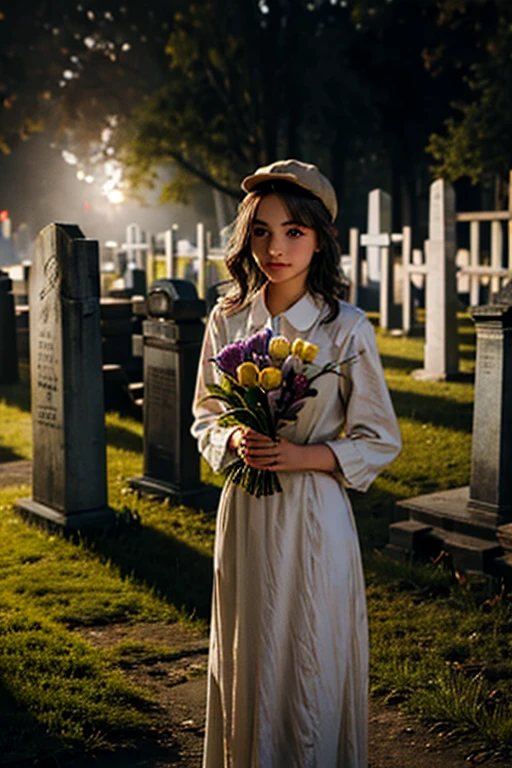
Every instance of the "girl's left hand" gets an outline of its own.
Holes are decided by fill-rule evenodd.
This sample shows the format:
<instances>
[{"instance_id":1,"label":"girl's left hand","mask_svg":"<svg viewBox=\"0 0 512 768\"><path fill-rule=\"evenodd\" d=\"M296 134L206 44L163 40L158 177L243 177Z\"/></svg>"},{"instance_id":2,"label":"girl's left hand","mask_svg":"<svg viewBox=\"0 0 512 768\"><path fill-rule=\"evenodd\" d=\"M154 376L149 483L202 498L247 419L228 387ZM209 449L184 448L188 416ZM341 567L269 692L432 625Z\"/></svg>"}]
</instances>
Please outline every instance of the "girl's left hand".
<instances>
[{"instance_id":1,"label":"girl's left hand","mask_svg":"<svg viewBox=\"0 0 512 768\"><path fill-rule=\"evenodd\" d=\"M257 469L267 469L275 471L291 471L300 469L303 446L294 444L282 437L277 437L276 441L253 430L247 429L240 443L239 454L248 466Z\"/></svg>"}]
</instances>

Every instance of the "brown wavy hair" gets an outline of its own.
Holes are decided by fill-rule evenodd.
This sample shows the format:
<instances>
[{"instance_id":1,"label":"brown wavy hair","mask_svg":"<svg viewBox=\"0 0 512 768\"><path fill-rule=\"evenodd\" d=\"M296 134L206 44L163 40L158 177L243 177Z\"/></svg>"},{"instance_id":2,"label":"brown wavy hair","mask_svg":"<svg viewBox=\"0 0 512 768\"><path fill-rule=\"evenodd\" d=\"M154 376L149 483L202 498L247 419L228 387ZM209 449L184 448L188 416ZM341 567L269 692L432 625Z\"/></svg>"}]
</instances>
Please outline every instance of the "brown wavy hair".
<instances>
[{"instance_id":1,"label":"brown wavy hair","mask_svg":"<svg viewBox=\"0 0 512 768\"><path fill-rule=\"evenodd\" d=\"M257 188L248 193L241 203L231 236L226 249L226 266L236 285L222 300L221 306L227 315L235 313L267 282L267 278L259 268L251 253L250 242L253 223L259 203L263 198L272 194L278 195L290 214L292 220L298 224L316 231L319 250L313 254L307 278L307 290L312 296L322 298L329 308L329 314L321 323L331 323L339 314L339 301L348 299L349 282L341 270L341 250L336 238L330 215L322 202L315 196L290 182L282 181L264 182Z\"/></svg>"}]
</instances>

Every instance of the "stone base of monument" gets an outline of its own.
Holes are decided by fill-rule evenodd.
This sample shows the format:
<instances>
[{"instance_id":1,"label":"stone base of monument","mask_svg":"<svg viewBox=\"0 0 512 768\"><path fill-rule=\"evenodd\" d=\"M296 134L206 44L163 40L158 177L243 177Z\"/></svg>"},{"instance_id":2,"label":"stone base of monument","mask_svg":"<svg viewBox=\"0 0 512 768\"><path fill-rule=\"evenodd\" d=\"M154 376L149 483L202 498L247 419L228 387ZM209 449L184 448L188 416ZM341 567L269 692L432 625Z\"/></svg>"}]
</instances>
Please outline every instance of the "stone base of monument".
<instances>
[{"instance_id":1,"label":"stone base of monument","mask_svg":"<svg viewBox=\"0 0 512 768\"><path fill-rule=\"evenodd\" d=\"M129 479L129 484L132 489L144 495L152 495L162 499L168 499L171 505L177 506L181 505L198 509L203 509L209 511L215 509L218 504L221 492L221 488L201 484L198 488L185 490L159 480L144 476Z\"/></svg>"},{"instance_id":2,"label":"stone base of monument","mask_svg":"<svg viewBox=\"0 0 512 768\"><path fill-rule=\"evenodd\" d=\"M19 514L29 522L37 524L45 528L67 532L79 531L83 532L104 531L111 529L114 525L116 516L114 510L108 507L65 514L46 505L29 498L17 500L15 505Z\"/></svg>"},{"instance_id":3,"label":"stone base of monument","mask_svg":"<svg viewBox=\"0 0 512 768\"><path fill-rule=\"evenodd\" d=\"M503 579L512 585L512 526L508 524L500 526L495 514L473 507L469 497L469 486L421 496L398 502L397 506L408 514L408 519L394 523L389 528L389 543L386 548L389 555L410 559L423 557L434 559L443 551L450 556L454 569L468 574Z\"/></svg>"}]
</instances>

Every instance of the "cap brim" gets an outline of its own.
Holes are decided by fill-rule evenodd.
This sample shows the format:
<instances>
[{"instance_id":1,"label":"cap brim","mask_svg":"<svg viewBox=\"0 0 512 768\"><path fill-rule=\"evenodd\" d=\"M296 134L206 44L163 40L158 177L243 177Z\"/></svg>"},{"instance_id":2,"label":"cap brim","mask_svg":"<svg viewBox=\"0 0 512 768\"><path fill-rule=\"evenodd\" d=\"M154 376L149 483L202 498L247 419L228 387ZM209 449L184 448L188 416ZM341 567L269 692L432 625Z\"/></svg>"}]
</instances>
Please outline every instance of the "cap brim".
<instances>
[{"instance_id":1,"label":"cap brim","mask_svg":"<svg viewBox=\"0 0 512 768\"><path fill-rule=\"evenodd\" d=\"M250 175L242 180L241 187L245 192L249 192L258 186L268 181L278 180L292 183L308 191L312 194L308 187L301 183L294 174L278 173L273 173L263 173Z\"/></svg>"}]
</instances>

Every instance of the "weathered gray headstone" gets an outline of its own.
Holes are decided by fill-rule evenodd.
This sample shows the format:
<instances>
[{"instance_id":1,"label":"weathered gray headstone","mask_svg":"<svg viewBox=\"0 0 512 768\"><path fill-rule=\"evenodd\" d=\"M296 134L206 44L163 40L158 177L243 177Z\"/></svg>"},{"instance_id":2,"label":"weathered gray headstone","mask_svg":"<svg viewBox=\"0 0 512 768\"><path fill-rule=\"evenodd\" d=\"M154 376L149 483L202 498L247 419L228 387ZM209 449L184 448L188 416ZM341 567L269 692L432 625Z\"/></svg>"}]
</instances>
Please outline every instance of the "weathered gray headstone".
<instances>
[{"instance_id":1,"label":"weathered gray headstone","mask_svg":"<svg viewBox=\"0 0 512 768\"><path fill-rule=\"evenodd\" d=\"M442 381L458 373L457 308L457 296L455 258L455 196L453 187L439 178L431 186L430 196L429 237L426 253L427 277L425 307L426 312L425 333L424 369L414 372L415 378L431 381Z\"/></svg>"},{"instance_id":2,"label":"weathered gray headstone","mask_svg":"<svg viewBox=\"0 0 512 768\"><path fill-rule=\"evenodd\" d=\"M19 377L18 370L18 363L16 339L16 322L14 302L14 298L11 292L12 282L8 275L0 269L0 384L11 384L17 382Z\"/></svg>"},{"instance_id":3,"label":"weathered gray headstone","mask_svg":"<svg viewBox=\"0 0 512 768\"><path fill-rule=\"evenodd\" d=\"M30 279L30 339L33 452L32 499L19 500L18 509L25 515L70 529L102 528L113 521L113 513L107 502L106 455L100 326L98 242L85 239L77 225L50 224L37 237Z\"/></svg>"},{"instance_id":4,"label":"weathered gray headstone","mask_svg":"<svg viewBox=\"0 0 512 768\"><path fill-rule=\"evenodd\" d=\"M214 508L218 501L219 489L203 485L200 480L200 464L196 441L190 433L193 418L192 405L204 327L202 320L205 310L205 302L198 299L195 286L187 281L177 279L169 280L156 280L150 290L147 301L148 319L143 323L144 363L144 476L130 480L130 485L138 491L168 498L174 504L184 504L191 507Z\"/></svg>"},{"instance_id":5,"label":"weathered gray headstone","mask_svg":"<svg viewBox=\"0 0 512 768\"><path fill-rule=\"evenodd\" d=\"M508 302L505 291L498 295L499 303L472 308L471 313L476 324L477 338L477 349L473 422L472 464L469 507L474 510L488 512L500 520L506 517L508 522L512 522L512 296Z\"/></svg>"}]
</instances>

